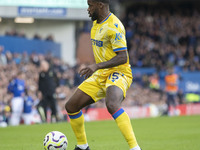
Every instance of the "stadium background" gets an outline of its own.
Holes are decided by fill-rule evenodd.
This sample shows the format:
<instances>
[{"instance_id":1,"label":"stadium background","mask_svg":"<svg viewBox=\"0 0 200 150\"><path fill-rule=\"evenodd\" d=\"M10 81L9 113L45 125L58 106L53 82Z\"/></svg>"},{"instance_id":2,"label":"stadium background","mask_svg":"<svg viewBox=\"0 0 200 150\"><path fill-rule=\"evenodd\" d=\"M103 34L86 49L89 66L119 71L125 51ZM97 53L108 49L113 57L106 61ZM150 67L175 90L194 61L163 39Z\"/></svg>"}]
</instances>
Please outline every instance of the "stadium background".
<instances>
[{"instance_id":1,"label":"stadium background","mask_svg":"<svg viewBox=\"0 0 200 150\"><path fill-rule=\"evenodd\" d=\"M127 39L130 57L130 62L132 66L134 78L134 82L128 92L126 100L123 102L123 106L131 118L159 116L163 114L166 109L164 87L164 78L167 66L174 66L176 73L180 75L179 93L176 100L179 104L179 115L183 115L200 114L200 82L199 78L200 74L200 20L199 22L200 11L199 2L190 0L175 0L171 1L167 0L116 0L111 2L111 11L117 15L123 22L127 31ZM1 112L5 111L11 97L6 91L7 86L9 81L16 70L21 69L26 75L26 81L29 87L31 95L36 101L39 99L36 94L37 88L38 60L46 58L50 61L60 80L60 85L57 91L57 98L59 106L60 114L65 120L64 104L77 85L82 81L77 72L81 64L89 64L94 62L90 41L90 29L92 24L87 13L87 0L34 0L30 1L20 0L0 0L0 42L1 56L5 54L7 61L1 63L0 69L1 71L0 96ZM107 113L103 100L91 107L88 114L90 120L98 120L111 119L111 116ZM150 81L154 74L158 74L160 86L158 91L150 87Z\"/></svg>"}]
</instances>

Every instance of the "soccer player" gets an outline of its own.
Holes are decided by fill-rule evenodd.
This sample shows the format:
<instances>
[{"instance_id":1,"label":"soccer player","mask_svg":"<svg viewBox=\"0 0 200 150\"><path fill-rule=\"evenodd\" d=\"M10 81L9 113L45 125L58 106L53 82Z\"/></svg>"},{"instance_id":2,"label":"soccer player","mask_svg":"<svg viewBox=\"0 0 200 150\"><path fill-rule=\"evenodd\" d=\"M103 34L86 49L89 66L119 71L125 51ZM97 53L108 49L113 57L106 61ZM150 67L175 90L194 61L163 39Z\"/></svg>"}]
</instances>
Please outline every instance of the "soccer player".
<instances>
[{"instance_id":1,"label":"soccer player","mask_svg":"<svg viewBox=\"0 0 200 150\"><path fill-rule=\"evenodd\" d=\"M25 91L24 101L23 116L24 124L29 125L32 123L33 119L33 115L32 111L34 103L34 101L32 97L30 95L28 89Z\"/></svg>"},{"instance_id":2,"label":"soccer player","mask_svg":"<svg viewBox=\"0 0 200 150\"><path fill-rule=\"evenodd\" d=\"M11 81L8 86L8 91L13 94L13 97L11 101L11 108L12 112L10 120L10 125L15 126L16 126L20 124L20 121L22 116L24 103L25 87L24 73L23 72L19 72L16 76L17 77L14 77Z\"/></svg>"},{"instance_id":3,"label":"soccer player","mask_svg":"<svg viewBox=\"0 0 200 150\"><path fill-rule=\"evenodd\" d=\"M77 139L77 147L73 150L90 150L87 142L86 135L84 127L84 118L81 109L86 106L95 102L103 98L105 98L107 108L108 112L112 115L116 122L119 128L127 142L131 150L140 150L133 131L129 117L122 107L121 109L121 104L126 95L126 92L132 82L132 77L131 68L130 68L125 37L125 31L124 27L118 18L114 14L110 12L109 7L109 0L88 0L88 12L93 22L93 26L91 30L91 40L95 59L96 63L85 67L80 71L81 76L85 76L86 80L80 85L72 96L68 101L65 106L67 111L70 118L70 123Z\"/></svg>"}]
</instances>

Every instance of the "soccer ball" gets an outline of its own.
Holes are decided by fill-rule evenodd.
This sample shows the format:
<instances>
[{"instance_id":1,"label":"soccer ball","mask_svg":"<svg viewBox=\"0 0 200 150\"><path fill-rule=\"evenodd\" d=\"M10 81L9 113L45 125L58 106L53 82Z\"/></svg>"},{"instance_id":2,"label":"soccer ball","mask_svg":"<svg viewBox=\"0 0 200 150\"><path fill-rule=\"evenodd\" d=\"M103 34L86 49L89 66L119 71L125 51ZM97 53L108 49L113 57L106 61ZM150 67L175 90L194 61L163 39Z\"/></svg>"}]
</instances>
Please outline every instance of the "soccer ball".
<instances>
[{"instance_id":1,"label":"soccer ball","mask_svg":"<svg viewBox=\"0 0 200 150\"><path fill-rule=\"evenodd\" d=\"M44 148L46 150L65 150L67 149L68 141L66 136L62 133L58 131L51 131L53 132L49 132L45 137L43 142Z\"/></svg>"}]
</instances>

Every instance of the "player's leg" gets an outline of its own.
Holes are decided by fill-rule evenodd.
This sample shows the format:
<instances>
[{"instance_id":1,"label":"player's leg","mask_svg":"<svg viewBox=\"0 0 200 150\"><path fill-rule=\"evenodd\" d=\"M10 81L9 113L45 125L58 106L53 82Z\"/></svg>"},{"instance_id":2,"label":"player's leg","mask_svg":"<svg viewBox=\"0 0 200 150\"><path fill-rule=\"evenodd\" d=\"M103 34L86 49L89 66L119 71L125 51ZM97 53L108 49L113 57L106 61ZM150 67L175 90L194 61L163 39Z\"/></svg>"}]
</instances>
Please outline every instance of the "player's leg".
<instances>
[{"instance_id":1,"label":"player's leg","mask_svg":"<svg viewBox=\"0 0 200 150\"><path fill-rule=\"evenodd\" d=\"M43 123L46 122L47 118L46 120L47 116L47 107L48 103L47 103L46 99L42 98L42 99L37 106L37 109Z\"/></svg>"},{"instance_id":2,"label":"player's leg","mask_svg":"<svg viewBox=\"0 0 200 150\"><path fill-rule=\"evenodd\" d=\"M128 77L125 75L119 72L115 72L111 74L110 74L106 82L106 103L109 113L112 115L116 122L119 128L127 142L130 148L130 150L140 150L140 148L137 143L132 127L129 116L127 114L121 106L121 103L126 96L126 92L130 86L132 82L132 78Z\"/></svg>"},{"instance_id":3,"label":"player's leg","mask_svg":"<svg viewBox=\"0 0 200 150\"><path fill-rule=\"evenodd\" d=\"M94 102L91 97L79 89L77 89L70 99L67 102L65 106L66 109L68 113L70 119L70 123L75 134L77 141L77 147L76 149L89 149L86 136L84 124L84 117L82 112L81 109L86 106L90 104L94 103Z\"/></svg>"},{"instance_id":4,"label":"player's leg","mask_svg":"<svg viewBox=\"0 0 200 150\"><path fill-rule=\"evenodd\" d=\"M169 93L167 93L167 102L166 100L167 108L167 115L170 116L171 116L171 112L170 109L171 111L171 107L172 99L173 99L171 94Z\"/></svg>"},{"instance_id":5,"label":"player's leg","mask_svg":"<svg viewBox=\"0 0 200 150\"><path fill-rule=\"evenodd\" d=\"M177 93L173 93L172 96L172 105L171 103L173 110L172 108L173 115L177 116L178 114L179 116L179 109L177 107L176 94Z\"/></svg>"},{"instance_id":6,"label":"player's leg","mask_svg":"<svg viewBox=\"0 0 200 150\"><path fill-rule=\"evenodd\" d=\"M23 116L24 124L29 125L31 124L33 117L32 113L24 113Z\"/></svg>"},{"instance_id":7,"label":"player's leg","mask_svg":"<svg viewBox=\"0 0 200 150\"><path fill-rule=\"evenodd\" d=\"M22 97L14 97L11 101L11 106L12 112L10 121L10 125L14 126L19 125L23 110L24 100Z\"/></svg>"},{"instance_id":8,"label":"player's leg","mask_svg":"<svg viewBox=\"0 0 200 150\"><path fill-rule=\"evenodd\" d=\"M134 134L131 123L129 117L126 112L125 112L123 108L120 107L121 105L122 100L123 102L124 96L123 92L119 87L115 86L109 86L106 91L106 105L109 112L112 115L116 122L120 130L128 143L129 146L131 150L140 150L140 147L139 147Z\"/></svg>"},{"instance_id":9,"label":"player's leg","mask_svg":"<svg viewBox=\"0 0 200 150\"><path fill-rule=\"evenodd\" d=\"M57 102L55 98L54 98L52 94L50 97L49 95L49 103L51 110L51 121L54 122L58 121L57 112Z\"/></svg>"}]
</instances>

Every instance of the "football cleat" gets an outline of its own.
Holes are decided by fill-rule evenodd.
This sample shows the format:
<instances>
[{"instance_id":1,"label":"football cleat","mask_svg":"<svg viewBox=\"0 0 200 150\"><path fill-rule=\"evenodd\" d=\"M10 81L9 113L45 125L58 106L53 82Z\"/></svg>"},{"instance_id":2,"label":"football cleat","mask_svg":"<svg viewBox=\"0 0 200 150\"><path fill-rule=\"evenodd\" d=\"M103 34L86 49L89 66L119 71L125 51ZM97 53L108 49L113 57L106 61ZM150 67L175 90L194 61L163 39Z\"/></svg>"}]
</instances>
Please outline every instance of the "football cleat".
<instances>
[{"instance_id":1,"label":"football cleat","mask_svg":"<svg viewBox=\"0 0 200 150\"><path fill-rule=\"evenodd\" d=\"M85 149L80 149L80 148L76 146L74 150L91 150L89 147L89 146Z\"/></svg>"}]
</instances>

